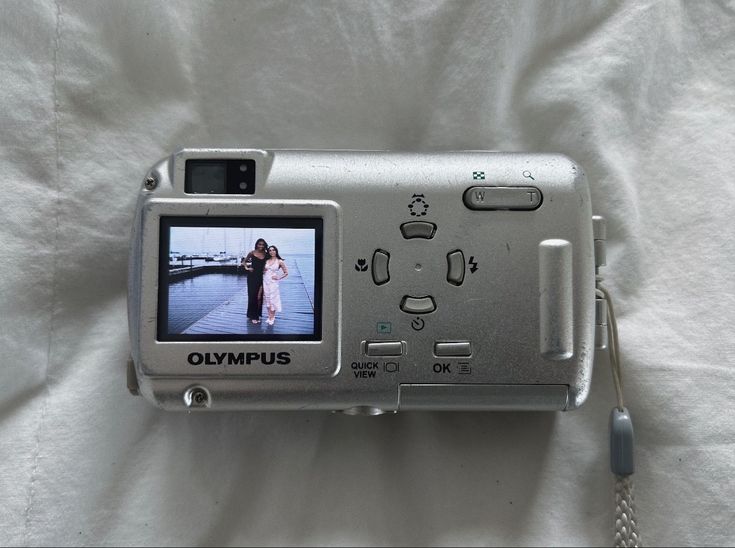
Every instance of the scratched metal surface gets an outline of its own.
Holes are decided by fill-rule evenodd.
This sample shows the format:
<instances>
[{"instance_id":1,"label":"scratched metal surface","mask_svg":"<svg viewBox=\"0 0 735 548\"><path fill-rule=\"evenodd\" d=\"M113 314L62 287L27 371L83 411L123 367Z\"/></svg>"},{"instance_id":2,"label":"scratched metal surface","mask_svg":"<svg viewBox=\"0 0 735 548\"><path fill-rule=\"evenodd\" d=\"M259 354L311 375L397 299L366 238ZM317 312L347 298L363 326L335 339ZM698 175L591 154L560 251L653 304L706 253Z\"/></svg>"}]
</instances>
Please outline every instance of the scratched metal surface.
<instances>
[{"instance_id":1,"label":"scratched metal surface","mask_svg":"<svg viewBox=\"0 0 735 548\"><path fill-rule=\"evenodd\" d=\"M342 148L416 151L478 149L566 153L586 168L594 210L608 219L608 265L604 272L619 312L627 403L636 424L638 518L648 545L733 545L735 422L732 417L734 344L728 330L735 320L732 168L735 148L733 3L565 2L388 2L106 3L33 0L3 3L0 21L0 161L3 197L0 201L0 349L2 353L0 408L0 543L11 545L258 545L608 545L613 533L612 483L607 464L607 422L614 395L604 361L598 361L588 402L575 413L409 413L380 417L353 417L316 413L171 414L159 411L125 391L125 363L129 350L126 316L126 268L133 211L140 180L152 162L180 147Z\"/></svg>"}]
</instances>

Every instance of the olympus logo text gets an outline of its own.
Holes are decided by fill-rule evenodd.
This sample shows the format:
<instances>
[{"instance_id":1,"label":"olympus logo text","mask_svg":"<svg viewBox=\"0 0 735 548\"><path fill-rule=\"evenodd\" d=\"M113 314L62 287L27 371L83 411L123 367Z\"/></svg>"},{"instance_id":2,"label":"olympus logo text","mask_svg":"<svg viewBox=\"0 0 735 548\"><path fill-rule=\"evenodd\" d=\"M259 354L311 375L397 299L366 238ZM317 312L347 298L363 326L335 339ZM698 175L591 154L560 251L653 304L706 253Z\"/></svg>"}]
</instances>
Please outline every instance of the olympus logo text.
<instances>
[{"instance_id":1,"label":"olympus logo text","mask_svg":"<svg viewBox=\"0 0 735 548\"><path fill-rule=\"evenodd\" d=\"M216 352L193 352L188 355L188 363L195 366L204 365L248 365L252 364L273 365L288 365L291 361L290 352L243 352L239 353L225 352L220 353Z\"/></svg>"}]
</instances>

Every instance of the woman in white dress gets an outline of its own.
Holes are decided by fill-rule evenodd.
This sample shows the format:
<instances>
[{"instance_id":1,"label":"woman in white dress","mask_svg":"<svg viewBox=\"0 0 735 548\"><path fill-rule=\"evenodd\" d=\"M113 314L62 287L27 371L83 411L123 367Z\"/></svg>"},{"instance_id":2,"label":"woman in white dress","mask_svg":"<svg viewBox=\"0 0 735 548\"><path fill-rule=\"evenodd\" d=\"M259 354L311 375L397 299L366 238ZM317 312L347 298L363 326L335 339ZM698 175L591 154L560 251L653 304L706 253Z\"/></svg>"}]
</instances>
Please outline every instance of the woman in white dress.
<instances>
[{"instance_id":1,"label":"woman in white dress","mask_svg":"<svg viewBox=\"0 0 735 548\"><path fill-rule=\"evenodd\" d=\"M267 325L273 325L275 321L275 314L282 311L279 285L281 280L285 279L288 275L288 270L284 261L280 256L276 246L268 246L268 258L265 264L263 275L263 296L268 314Z\"/></svg>"}]
</instances>

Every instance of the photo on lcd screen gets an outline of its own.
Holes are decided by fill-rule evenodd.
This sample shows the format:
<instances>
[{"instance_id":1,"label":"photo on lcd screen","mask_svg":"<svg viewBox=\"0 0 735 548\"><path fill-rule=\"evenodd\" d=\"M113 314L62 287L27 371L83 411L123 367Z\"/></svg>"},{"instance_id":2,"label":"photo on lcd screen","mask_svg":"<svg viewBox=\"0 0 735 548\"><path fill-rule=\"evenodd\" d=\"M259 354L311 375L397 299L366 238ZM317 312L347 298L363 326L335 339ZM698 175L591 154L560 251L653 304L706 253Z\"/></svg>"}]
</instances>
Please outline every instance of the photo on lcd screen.
<instances>
[{"instance_id":1,"label":"photo on lcd screen","mask_svg":"<svg viewBox=\"0 0 735 548\"><path fill-rule=\"evenodd\" d=\"M208 219L163 217L161 221L161 242L158 340L320 340L320 327L321 239L322 221L318 219L228 218Z\"/></svg>"}]
</instances>

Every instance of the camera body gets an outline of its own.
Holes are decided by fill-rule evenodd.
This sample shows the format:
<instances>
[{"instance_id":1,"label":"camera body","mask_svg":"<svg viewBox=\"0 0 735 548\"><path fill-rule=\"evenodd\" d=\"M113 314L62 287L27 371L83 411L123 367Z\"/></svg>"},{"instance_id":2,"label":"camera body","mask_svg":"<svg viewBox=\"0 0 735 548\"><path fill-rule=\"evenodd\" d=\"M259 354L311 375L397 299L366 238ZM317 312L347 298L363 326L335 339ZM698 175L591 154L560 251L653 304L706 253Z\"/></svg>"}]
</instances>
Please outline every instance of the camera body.
<instances>
[{"instance_id":1,"label":"camera body","mask_svg":"<svg viewBox=\"0 0 735 548\"><path fill-rule=\"evenodd\" d=\"M565 410L580 407L589 392L595 345L595 248L589 190L584 172L563 155L471 151L423 153L230 149L184 149L149 170L139 196L130 249L128 310L132 353L128 371L128 387L162 408L173 410L326 410L369 415L402 410Z\"/></svg>"}]
</instances>

